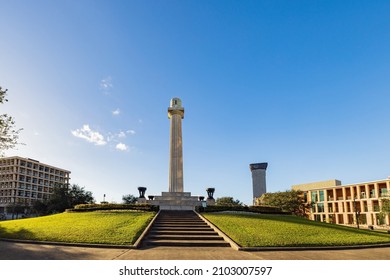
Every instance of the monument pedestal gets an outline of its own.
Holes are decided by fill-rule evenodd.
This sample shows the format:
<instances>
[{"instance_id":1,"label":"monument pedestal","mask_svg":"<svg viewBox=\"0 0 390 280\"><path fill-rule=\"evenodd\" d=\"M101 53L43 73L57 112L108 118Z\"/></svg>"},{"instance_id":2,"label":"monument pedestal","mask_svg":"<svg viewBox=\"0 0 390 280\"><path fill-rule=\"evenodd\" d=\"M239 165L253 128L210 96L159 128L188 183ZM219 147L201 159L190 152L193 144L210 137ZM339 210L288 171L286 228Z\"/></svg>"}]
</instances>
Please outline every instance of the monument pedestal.
<instances>
[{"instance_id":1,"label":"monument pedestal","mask_svg":"<svg viewBox=\"0 0 390 280\"><path fill-rule=\"evenodd\" d=\"M138 204L146 204L147 202L146 198L138 198L137 201Z\"/></svg>"},{"instance_id":2,"label":"monument pedestal","mask_svg":"<svg viewBox=\"0 0 390 280\"><path fill-rule=\"evenodd\" d=\"M215 200L216 199L212 198L213 199L207 198L207 199L206 201L207 205L213 206L211 205L215 205Z\"/></svg>"},{"instance_id":3,"label":"monument pedestal","mask_svg":"<svg viewBox=\"0 0 390 280\"><path fill-rule=\"evenodd\" d=\"M191 192L162 192L161 196L154 196L154 200L147 201L151 204L159 206L160 210L195 210L195 206L201 206L201 202L197 196L191 196Z\"/></svg>"}]
</instances>

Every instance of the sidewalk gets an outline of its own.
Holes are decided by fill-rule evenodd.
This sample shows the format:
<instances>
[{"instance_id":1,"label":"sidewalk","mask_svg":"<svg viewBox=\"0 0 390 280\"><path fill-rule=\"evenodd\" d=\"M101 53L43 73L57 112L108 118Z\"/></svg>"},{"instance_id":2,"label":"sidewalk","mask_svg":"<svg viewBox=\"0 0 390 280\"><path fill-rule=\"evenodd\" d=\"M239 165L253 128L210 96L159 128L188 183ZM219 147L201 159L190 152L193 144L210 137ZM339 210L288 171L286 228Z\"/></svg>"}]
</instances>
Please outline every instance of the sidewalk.
<instances>
[{"instance_id":1,"label":"sidewalk","mask_svg":"<svg viewBox=\"0 0 390 280\"><path fill-rule=\"evenodd\" d=\"M231 248L183 247L157 247L145 249L121 249L97 248L46 245L11 242L0 241L0 260L390 260L390 248L373 248L359 249L307 251L272 251L254 252L238 251Z\"/></svg>"}]
</instances>

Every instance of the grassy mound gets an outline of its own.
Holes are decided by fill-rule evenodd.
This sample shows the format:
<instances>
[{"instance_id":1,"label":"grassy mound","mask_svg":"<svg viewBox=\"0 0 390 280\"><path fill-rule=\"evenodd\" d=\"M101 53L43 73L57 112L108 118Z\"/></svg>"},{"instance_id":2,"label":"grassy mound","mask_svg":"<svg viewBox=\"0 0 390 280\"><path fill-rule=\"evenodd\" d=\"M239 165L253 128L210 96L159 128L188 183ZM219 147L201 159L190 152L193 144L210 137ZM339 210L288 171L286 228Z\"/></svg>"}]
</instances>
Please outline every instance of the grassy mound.
<instances>
[{"instance_id":1,"label":"grassy mound","mask_svg":"<svg viewBox=\"0 0 390 280\"><path fill-rule=\"evenodd\" d=\"M156 213L148 212L118 211L101 211L99 212L75 213L64 213L42 217L19 220L5 221L0 222L0 237L4 238L60 242L77 243L109 244L122 245L130 245L134 243L146 227Z\"/></svg>"},{"instance_id":2,"label":"grassy mound","mask_svg":"<svg viewBox=\"0 0 390 280\"><path fill-rule=\"evenodd\" d=\"M307 220L296 216L274 215L266 214L262 215L254 214L220 213L203 213L204 216L217 226L231 238L240 245L244 247L264 247L317 246L330 246L353 245L369 244L390 243L390 235L385 233L376 232L365 230L361 230L333 224L329 224Z\"/></svg>"}]
</instances>

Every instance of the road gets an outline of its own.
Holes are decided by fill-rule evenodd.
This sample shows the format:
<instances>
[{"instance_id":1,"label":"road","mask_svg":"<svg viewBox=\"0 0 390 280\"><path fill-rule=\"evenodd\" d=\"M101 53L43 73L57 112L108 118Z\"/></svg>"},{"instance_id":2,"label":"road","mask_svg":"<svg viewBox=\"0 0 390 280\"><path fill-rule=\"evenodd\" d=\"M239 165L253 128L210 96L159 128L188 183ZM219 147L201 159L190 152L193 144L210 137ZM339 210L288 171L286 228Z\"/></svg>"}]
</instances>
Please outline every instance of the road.
<instances>
[{"instance_id":1,"label":"road","mask_svg":"<svg viewBox=\"0 0 390 280\"><path fill-rule=\"evenodd\" d=\"M258 251L254 252L238 251L231 248L168 247L159 247L144 249L125 249L97 248L32 244L0 241L0 260L390 260L390 248L373 248L357 249L335 250L284 251Z\"/></svg>"}]
</instances>

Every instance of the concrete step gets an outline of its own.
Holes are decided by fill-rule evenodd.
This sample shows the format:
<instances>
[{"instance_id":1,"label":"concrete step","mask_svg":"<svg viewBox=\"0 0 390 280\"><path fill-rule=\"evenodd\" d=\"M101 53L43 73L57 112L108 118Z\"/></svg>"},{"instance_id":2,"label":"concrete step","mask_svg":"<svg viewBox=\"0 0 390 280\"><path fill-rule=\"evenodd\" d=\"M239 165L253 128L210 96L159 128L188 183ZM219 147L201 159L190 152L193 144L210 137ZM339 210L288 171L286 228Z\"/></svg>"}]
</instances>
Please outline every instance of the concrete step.
<instances>
[{"instance_id":1,"label":"concrete step","mask_svg":"<svg viewBox=\"0 0 390 280\"><path fill-rule=\"evenodd\" d=\"M204 222L204 221L192 218L184 219L172 219L166 218L162 219L161 217L161 219L157 218L156 221L167 222L195 222L193 223L200 222Z\"/></svg>"},{"instance_id":2,"label":"concrete step","mask_svg":"<svg viewBox=\"0 0 390 280\"><path fill-rule=\"evenodd\" d=\"M161 226L161 227L156 226L158 227L153 227L152 230L167 231L177 231L181 232L186 231L209 231L213 232L214 231L212 228L202 227L165 227Z\"/></svg>"},{"instance_id":3,"label":"concrete step","mask_svg":"<svg viewBox=\"0 0 390 280\"><path fill-rule=\"evenodd\" d=\"M204 235L215 235L220 236L214 231L180 231L162 230L152 230L148 233L151 235L160 234L161 236L166 235L174 235L178 236L189 235L195 235L199 236Z\"/></svg>"},{"instance_id":4,"label":"concrete step","mask_svg":"<svg viewBox=\"0 0 390 280\"><path fill-rule=\"evenodd\" d=\"M223 241L203 240L202 241L196 240L167 240L161 239L159 240L148 240L145 244L145 245L150 246L159 246L180 247L228 247L230 246L227 242Z\"/></svg>"},{"instance_id":5,"label":"concrete step","mask_svg":"<svg viewBox=\"0 0 390 280\"><path fill-rule=\"evenodd\" d=\"M155 222L162 222L179 223L204 223L204 221L200 220L194 220L193 218L189 219L167 219L163 218L165 219L156 219Z\"/></svg>"},{"instance_id":6,"label":"concrete step","mask_svg":"<svg viewBox=\"0 0 390 280\"><path fill-rule=\"evenodd\" d=\"M159 234L155 235L153 234L147 237L150 240L162 240L160 239L167 240L223 240L223 238L218 235L165 235L167 234L161 235Z\"/></svg>"},{"instance_id":7,"label":"concrete step","mask_svg":"<svg viewBox=\"0 0 390 280\"><path fill-rule=\"evenodd\" d=\"M202 224L186 223L155 223L154 227L173 227L178 228L176 227L186 228L191 227L198 228L202 228L202 227L206 228L210 227L206 224Z\"/></svg>"},{"instance_id":8,"label":"concrete step","mask_svg":"<svg viewBox=\"0 0 390 280\"><path fill-rule=\"evenodd\" d=\"M199 219L194 220L194 217L182 218L175 218L177 217L173 218L175 217L169 218L170 217L166 217L162 218L157 218L157 220L163 220L178 221L196 221Z\"/></svg>"},{"instance_id":9,"label":"concrete step","mask_svg":"<svg viewBox=\"0 0 390 280\"><path fill-rule=\"evenodd\" d=\"M164 211L166 210L160 212L148 234L143 241L143 245L148 246L178 246L201 247L230 247L229 243L225 242L219 235L192 211Z\"/></svg>"}]
</instances>

